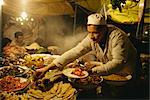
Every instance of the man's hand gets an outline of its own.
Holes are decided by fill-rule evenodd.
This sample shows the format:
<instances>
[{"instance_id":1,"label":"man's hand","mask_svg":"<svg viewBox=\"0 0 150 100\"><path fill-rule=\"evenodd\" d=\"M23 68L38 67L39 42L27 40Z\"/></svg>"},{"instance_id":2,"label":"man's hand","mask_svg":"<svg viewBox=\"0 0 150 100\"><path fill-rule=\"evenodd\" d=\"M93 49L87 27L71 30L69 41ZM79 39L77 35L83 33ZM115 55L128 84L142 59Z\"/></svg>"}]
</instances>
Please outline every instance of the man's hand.
<instances>
[{"instance_id":1,"label":"man's hand","mask_svg":"<svg viewBox=\"0 0 150 100\"><path fill-rule=\"evenodd\" d=\"M36 70L36 77L39 78L43 77L46 72L50 69L54 69L58 67L53 63L52 63L47 66Z\"/></svg>"},{"instance_id":2,"label":"man's hand","mask_svg":"<svg viewBox=\"0 0 150 100\"><path fill-rule=\"evenodd\" d=\"M36 72L36 78L42 78L46 72L47 72L49 68L47 67L42 67L44 68L37 69Z\"/></svg>"},{"instance_id":3,"label":"man's hand","mask_svg":"<svg viewBox=\"0 0 150 100\"><path fill-rule=\"evenodd\" d=\"M105 67L98 66L93 68L92 69L92 73L96 73L100 75L107 75L107 73L104 68Z\"/></svg>"},{"instance_id":4,"label":"man's hand","mask_svg":"<svg viewBox=\"0 0 150 100\"><path fill-rule=\"evenodd\" d=\"M103 63L95 61L87 61L89 62L85 62L84 65L89 68L90 68L90 69L94 67L99 66Z\"/></svg>"}]
</instances>

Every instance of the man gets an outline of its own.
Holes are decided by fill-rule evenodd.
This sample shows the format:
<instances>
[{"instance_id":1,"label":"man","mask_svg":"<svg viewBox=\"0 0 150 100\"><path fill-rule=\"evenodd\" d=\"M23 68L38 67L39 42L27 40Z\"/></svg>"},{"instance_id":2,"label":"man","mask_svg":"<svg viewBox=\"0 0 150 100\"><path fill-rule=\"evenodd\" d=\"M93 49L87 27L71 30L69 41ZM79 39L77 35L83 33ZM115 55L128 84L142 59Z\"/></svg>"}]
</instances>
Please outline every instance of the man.
<instances>
[{"instance_id":1,"label":"man","mask_svg":"<svg viewBox=\"0 0 150 100\"><path fill-rule=\"evenodd\" d=\"M24 41L24 37L22 32L15 32L14 35L15 35L15 39L12 41L10 45L25 46L26 46L25 42Z\"/></svg>"},{"instance_id":2,"label":"man","mask_svg":"<svg viewBox=\"0 0 150 100\"><path fill-rule=\"evenodd\" d=\"M120 29L116 27L111 25L107 25L105 19L101 14L97 13L96 14L92 14L89 16L88 17L87 27L88 33L87 37L80 43L75 47L61 55L59 58L57 58L49 65L48 66L41 69L36 70L39 75L39 73L43 73L45 72L51 68L55 68L57 67L61 68L71 62L83 55L87 53L92 50L95 52L96 59L94 60L96 61L92 61L89 63L93 65L92 72L96 72L102 75L106 75L114 73L117 73L123 75L129 75L129 74L133 75L134 73L136 55L136 50L128 38L127 34Z\"/></svg>"}]
</instances>

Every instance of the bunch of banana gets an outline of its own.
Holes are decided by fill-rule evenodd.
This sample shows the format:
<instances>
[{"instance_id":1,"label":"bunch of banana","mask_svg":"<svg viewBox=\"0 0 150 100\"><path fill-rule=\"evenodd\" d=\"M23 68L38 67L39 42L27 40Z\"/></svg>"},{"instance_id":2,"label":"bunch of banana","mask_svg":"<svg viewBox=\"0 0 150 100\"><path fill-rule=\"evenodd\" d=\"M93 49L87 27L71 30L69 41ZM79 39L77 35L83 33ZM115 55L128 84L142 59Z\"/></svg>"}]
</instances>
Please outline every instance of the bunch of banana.
<instances>
[{"instance_id":1,"label":"bunch of banana","mask_svg":"<svg viewBox=\"0 0 150 100\"><path fill-rule=\"evenodd\" d=\"M56 83L54 85L49 91L43 92L39 90L37 90L31 89L27 91L28 95L36 99L47 100L74 100L76 99L76 95L75 95L77 91L76 90L75 88L71 88L73 87L69 84L71 83L64 83L61 81L62 82Z\"/></svg>"},{"instance_id":2,"label":"bunch of banana","mask_svg":"<svg viewBox=\"0 0 150 100\"><path fill-rule=\"evenodd\" d=\"M50 99L55 100L75 100L76 98L76 94L75 96L76 90L75 88L71 88L73 87L69 84L71 83L65 83L63 84L62 80L61 82L54 84L54 86L48 91L44 93L45 97L44 95L44 100L52 100Z\"/></svg>"},{"instance_id":3,"label":"bunch of banana","mask_svg":"<svg viewBox=\"0 0 150 100\"><path fill-rule=\"evenodd\" d=\"M2 98L0 96L0 100L34 100L36 99L32 99L32 97L25 93L21 95L18 95L13 92L10 93L4 92L1 94Z\"/></svg>"},{"instance_id":4,"label":"bunch of banana","mask_svg":"<svg viewBox=\"0 0 150 100\"><path fill-rule=\"evenodd\" d=\"M36 99L43 99L44 96L42 91L41 90L37 90L31 89L27 91L28 95Z\"/></svg>"},{"instance_id":5,"label":"bunch of banana","mask_svg":"<svg viewBox=\"0 0 150 100\"><path fill-rule=\"evenodd\" d=\"M0 100L19 100L18 96L16 95L14 94L16 93L10 92L12 93L2 92L1 95Z\"/></svg>"}]
</instances>

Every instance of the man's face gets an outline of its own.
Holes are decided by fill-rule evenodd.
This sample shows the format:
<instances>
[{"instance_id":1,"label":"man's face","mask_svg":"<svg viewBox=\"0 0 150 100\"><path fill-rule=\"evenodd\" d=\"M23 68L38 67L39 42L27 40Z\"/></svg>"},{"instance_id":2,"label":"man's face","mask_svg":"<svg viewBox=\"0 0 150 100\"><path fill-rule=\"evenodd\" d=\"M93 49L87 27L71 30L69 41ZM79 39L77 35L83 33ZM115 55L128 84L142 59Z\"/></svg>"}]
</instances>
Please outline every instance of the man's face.
<instances>
[{"instance_id":1,"label":"man's face","mask_svg":"<svg viewBox=\"0 0 150 100\"><path fill-rule=\"evenodd\" d=\"M89 25L88 24L87 29L89 33L90 37L93 41L99 43L97 42L101 41L102 38L104 34L103 29L101 30L103 31L98 31L97 28L98 27L93 25Z\"/></svg>"},{"instance_id":2,"label":"man's face","mask_svg":"<svg viewBox=\"0 0 150 100\"><path fill-rule=\"evenodd\" d=\"M18 42L22 42L24 38L23 36L18 36L17 39Z\"/></svg>"}]
</instances>

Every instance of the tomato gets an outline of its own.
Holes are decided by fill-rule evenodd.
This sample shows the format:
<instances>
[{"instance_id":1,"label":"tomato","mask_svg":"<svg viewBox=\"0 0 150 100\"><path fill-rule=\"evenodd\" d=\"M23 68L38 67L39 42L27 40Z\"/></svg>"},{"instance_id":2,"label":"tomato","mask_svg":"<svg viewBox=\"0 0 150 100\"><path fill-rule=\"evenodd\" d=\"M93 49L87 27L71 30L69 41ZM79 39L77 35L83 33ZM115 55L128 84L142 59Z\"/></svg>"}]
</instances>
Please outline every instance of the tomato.
<instances>
[{"instance_id":1,"label":"tomato","mask_svg":"<svg viewBox=\"0 0 150 100\"><path fill-rule=\"evenodd\" d=\"M75 71L83 72L82 71L80 68L75 68Z\"/></svg>"},{"instance_id":2,"label":"tomato","mask_svg":"<svg viewBox=\"0 0 150 100\"><path fill-rule=\"evenodd\" d=\"M74 74L78 76L82 75L81 74L81 72L79 71L75 71Z\"/></svg>"}]
</instances>

